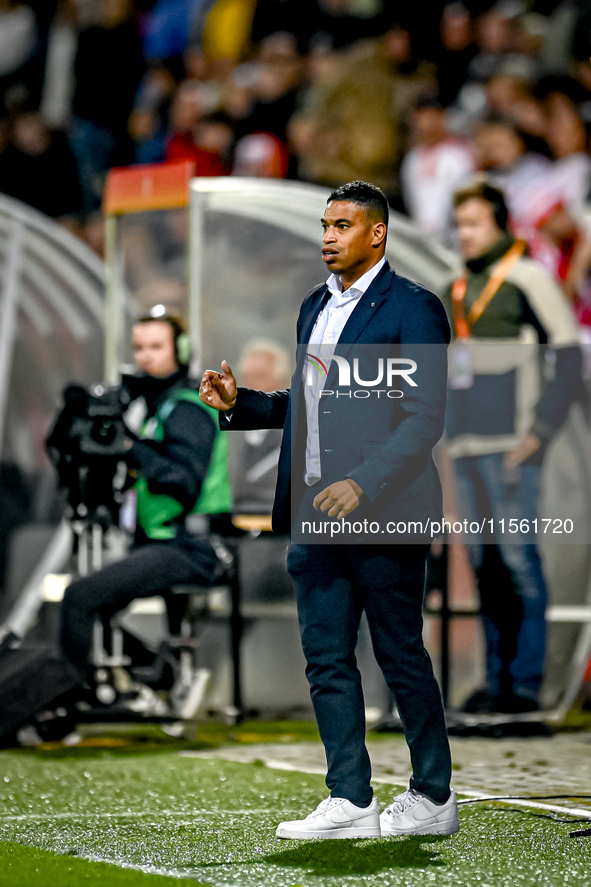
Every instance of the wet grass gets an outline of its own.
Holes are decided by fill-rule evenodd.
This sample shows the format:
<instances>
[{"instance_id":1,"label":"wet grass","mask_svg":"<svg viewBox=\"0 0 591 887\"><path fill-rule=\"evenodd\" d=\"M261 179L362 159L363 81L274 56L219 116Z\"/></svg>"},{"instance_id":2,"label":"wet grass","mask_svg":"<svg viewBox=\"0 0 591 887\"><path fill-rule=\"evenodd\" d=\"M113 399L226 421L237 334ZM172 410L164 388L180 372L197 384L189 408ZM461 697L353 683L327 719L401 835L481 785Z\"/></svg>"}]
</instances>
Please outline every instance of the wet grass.
<instances>
[{"instance_id":1,"label":"wet grass","mask_svg":"<svg viewBox=\"0 0 591 887\"><path fill-rule=\"evenodd\" d=\"M250 764L180 756L176 744L163 741L156 730L138 743L17 751L0 753L0 840L13 843L0 843L0 884L4 887L74 887L79 884L130 885L173 883L171 876L214 887L411 887L501 887L588 887L591 883L591 839L567 837L577 827L569 817L490 804L469 805L461 810L462 831L449 838L398 838L334 842L281 841L274 837L278 820L303 816L327 794L322 777L267 769L261 762ZM218 729L227 742L281 741L280 737L315 738L309 726L266 726L259 723ZM381 784L376 792L381 805L388 804L396 789ZM129 735L114 730L95 738L128 741Z\"/></svg>"},{"instance_id":2,"label":"wet grass","mask_svg":"<svg viewBox=\"0 0 591 887\"><path fill-rule=\"evenodd\" d=\"M83 887L100 884L109 887L178 887L180 881L175 877L163 877L117 867L111 864L100 863L74 858L70 853L57 854L12 842L0 843L0 874L2 887Z\"/></svg>"}]
</instances>

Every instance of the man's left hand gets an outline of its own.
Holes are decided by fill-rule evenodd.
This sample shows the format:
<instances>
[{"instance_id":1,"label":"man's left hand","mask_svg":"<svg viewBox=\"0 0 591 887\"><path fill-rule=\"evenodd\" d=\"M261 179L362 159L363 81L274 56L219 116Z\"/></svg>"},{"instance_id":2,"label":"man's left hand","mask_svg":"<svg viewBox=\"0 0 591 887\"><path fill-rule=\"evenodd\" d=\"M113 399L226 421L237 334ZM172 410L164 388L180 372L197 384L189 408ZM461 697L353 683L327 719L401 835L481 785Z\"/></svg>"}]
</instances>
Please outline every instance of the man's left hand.
<instances>
[{"instance_id":1,"label":"man's left hand","mask_svg":"<svg viewBox=\"0 0 591 887\"><path fill-rule=\"evenodd\" d=\"M315 497L313 504L316 510L324 512L328 512L328 516L340 519L344 518L358 507L362 493L361 488L351 478L331 484Z\"/></svg>"},{"instance_id":2,"label":"man's left hand","mask_svg":"<svg viewBox=\"0 0 591 887\"><path fill-rule=\"evenodd\" d=\"M513 450L507 452L506 457L506 464L510 467L515 467L519 465L536 452L541 447L541 442L539 438L532 433L528 434L521 444Z\"/></svg>"}]
</instances>

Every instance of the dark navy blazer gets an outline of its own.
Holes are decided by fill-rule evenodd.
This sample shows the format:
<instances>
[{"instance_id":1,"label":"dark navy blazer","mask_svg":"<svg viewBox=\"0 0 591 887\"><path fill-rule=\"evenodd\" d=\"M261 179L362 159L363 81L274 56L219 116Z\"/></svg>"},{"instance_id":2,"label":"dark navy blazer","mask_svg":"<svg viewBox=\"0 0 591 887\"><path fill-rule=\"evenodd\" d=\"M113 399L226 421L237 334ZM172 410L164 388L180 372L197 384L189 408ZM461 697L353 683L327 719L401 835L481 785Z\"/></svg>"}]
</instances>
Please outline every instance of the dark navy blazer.
<instances>
[{"instance_id":1,"label":"dark navy blazer","mask_svg":"<svg viewBox=\"0 0 591 887\"><path fill-rule=\"evenodd\" d=\"M447 315L439 298L417 283L396 274L386 263L355 307L342 332L335 353L350 360L361 353L361 365L383 352L379 346L389 346L391 352L415 360L418 368L412 377L418 386L395 383L405 394L399 399L372 396L367 400L336 396L338 369L336 360L332 362L324 389L336 391L321 398L319 408L319 426L322 478L317 490L349 476L364 492L354 517L382 521L415 521L440 520L442 511L441 485L431 452L443 433L446 396L447 354L450 332ZM263 428L284 428L273 514L274 532L289 532L305 489L306 414L302 378L307 343L318 315L330 294L325 283L312 290L302 305L297 325L298 359L290 389L268 393L240 387L230 423L220 412L221 429L244 430ZM368 366L361 378L375 378L374 374ZM420 542L416 530L408 537Z\"/></svg>"}]
</instances>

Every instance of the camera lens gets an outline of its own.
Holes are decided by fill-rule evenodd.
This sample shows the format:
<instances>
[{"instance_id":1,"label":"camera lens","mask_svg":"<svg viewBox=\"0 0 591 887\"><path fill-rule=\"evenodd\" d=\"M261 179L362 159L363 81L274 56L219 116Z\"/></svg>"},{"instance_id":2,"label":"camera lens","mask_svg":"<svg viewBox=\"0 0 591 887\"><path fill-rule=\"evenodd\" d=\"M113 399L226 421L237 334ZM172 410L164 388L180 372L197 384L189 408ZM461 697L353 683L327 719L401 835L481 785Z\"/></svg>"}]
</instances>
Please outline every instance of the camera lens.
<instances>
[{"instance_id":1,"label":"camera lens","mask_svg":"<svg viewBox=\"0 0 591 887\"><path fill-rule=\"evenodd\" d=\"M113 422L107 419L102 420L94 423L91 436L94 441L104 446L109 446L114 440L116 436L116 427Z\"/></svg>"}]
</instances>

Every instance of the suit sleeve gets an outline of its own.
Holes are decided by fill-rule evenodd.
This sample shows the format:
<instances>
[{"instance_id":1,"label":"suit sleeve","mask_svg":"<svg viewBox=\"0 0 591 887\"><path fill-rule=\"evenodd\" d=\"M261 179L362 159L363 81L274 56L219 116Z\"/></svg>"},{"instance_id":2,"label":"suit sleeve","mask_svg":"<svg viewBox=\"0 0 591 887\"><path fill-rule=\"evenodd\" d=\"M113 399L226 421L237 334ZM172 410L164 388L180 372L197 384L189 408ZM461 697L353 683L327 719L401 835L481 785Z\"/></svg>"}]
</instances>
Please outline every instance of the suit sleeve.
<instances>
[{"instance_id":1,"label":"suit sleeve","mask_svg":"<svg viewBox=\"0 0 591 887\"><path fill-rule=\"evenodd\" d=\"M220 412L219 421L221 430L235 430L282 429L284 424L288 406L290 393L289 389L271 392L264 392L246 388L239 388L236 403L229 418L224 412Z\"/></svg>"},{"instance_id":2,"label":"suit sleeve","mask_svg":"<svg viewBox=\"0 0 591 887\"><path fill-rule=\"evenodd\" d=\"M447 346L451 335L445 311L439 299L427 291L413 294L407 310L403 310L400 331L400 356L416 362L417 368L413 376L417 386L409 388L399 402L404 416L383 445L347 475L357 483L370 502L383 493L395 494L397 486L407 486L409 479L419 474L428 462L433 448L443 434L447 383Z\"/></svg>"}]
</instances>

